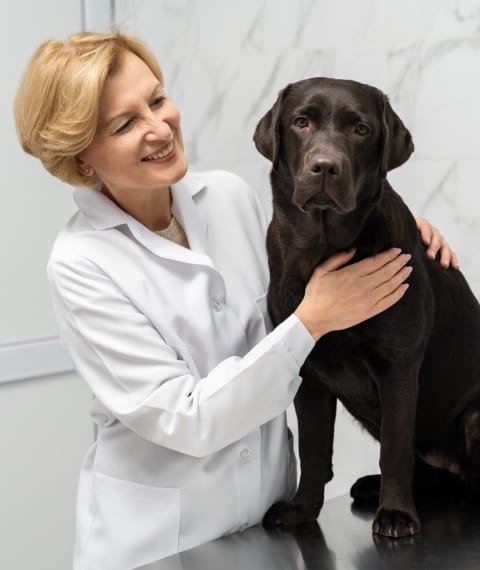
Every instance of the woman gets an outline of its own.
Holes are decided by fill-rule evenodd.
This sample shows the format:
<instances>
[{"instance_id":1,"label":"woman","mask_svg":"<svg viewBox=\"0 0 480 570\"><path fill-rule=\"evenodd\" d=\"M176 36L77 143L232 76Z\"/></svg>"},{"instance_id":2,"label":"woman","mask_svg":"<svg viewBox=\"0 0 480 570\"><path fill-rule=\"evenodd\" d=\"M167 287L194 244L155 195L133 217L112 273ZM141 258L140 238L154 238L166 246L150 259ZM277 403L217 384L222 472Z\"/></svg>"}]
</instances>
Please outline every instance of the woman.
<instances>
[{"instance_id":1,"label":"woman","mask_svg":"<svg viewBox=\"0 0 480 570\"><path fill-rule=\"evenodd\" d=\"M60 332L79 373L95 395L91 413L99 434L82 467L79 485L74 569L96 570L129 569L257 523L271 504L292 494L295 486L294 465L284 414L300 384L299 369L317 340L325 333L349 327L375 315L396 303L407 289L409 255L393 249L346 267L354 252L335 255L317 268L295 313L274 330L267 332L265 295L268 279L263 245L266 223L253 192L241 179L227 172L188 173L178 110L165 93L161 71L152 54L137 40L124 34L83 34L74 35L66 42L48 41L36 51L19 88L15 108L18 136L25 151L40 158L48 172L77 187L74 195L79 210L56 239L47 269ZM440 249L442 263L456 262L447 245L425 220L418 223L432 256Z\"/></svg>"}]
</instances>

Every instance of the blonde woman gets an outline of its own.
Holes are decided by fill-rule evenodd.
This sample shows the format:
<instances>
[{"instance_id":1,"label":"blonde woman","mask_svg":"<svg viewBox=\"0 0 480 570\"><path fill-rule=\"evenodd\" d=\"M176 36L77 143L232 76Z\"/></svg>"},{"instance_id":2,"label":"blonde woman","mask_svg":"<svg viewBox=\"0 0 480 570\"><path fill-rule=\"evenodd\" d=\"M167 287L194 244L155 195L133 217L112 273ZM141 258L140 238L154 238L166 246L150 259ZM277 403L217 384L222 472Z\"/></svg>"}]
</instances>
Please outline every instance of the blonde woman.
<instances>
[{"instance_id":1,"label":"blonde woman","mask_svg":"<svg viewBox=\"0 0 480 570\"><path fill-rule=\"evenodd\" d=\"M18 136L25 151L39 158L50 173L73 186L78 210L57 238L47 267L52 297L61 334L80 375L94 394L91 413L98 435L83 464L79 481L74 570L127 570L260 522L269 505L292 494L296 485L294 461L284 415L300 384L299 370L318 338L329 331L350 327L392 306L406 292L409 254L393 249L347 267L352 251L333 257L317 268L308 284L304 298L294 313L273 331L269 331L265 300L268 278L264 247L266 220L251 189L238 176L222 171L188 173L178 110L167 95L158 63L141 41L119 33L102 35L86 33L71 36L66 42L48 41L37 50L27 68L17 94L15 112ZM432 256L440 250L442 263L457 262L439 234L423 220L419 224Z\"/></svg>"}]
</instances>

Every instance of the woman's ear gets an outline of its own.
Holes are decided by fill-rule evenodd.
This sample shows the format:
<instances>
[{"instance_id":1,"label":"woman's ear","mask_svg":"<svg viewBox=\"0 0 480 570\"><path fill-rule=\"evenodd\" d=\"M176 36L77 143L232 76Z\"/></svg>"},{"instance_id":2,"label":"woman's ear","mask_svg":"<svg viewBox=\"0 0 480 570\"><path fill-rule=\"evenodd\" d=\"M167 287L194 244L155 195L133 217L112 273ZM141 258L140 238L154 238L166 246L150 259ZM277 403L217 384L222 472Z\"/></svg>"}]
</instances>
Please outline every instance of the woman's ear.
<instances>
[{"instance_id":1,"label":"woman's ear","mask_svg":"<svg viewBox=\"0 0 480 570\"><path fill-rule=\"evenodd\" d=\"M81 158L77 156L77 165L79 173L85 176L92 177L95 173L94 169L85 161Z\"/></svg>"}]
</instances>

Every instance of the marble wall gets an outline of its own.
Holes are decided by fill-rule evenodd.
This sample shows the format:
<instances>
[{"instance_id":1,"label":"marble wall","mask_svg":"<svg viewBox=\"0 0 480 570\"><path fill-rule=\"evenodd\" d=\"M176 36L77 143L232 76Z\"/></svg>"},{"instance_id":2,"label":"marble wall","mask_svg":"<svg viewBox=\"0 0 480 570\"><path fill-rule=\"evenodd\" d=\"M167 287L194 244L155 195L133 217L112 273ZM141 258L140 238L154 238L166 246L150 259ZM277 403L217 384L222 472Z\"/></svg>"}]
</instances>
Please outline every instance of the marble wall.
<instances>
[{"instance_id":1,"label":"marble wall","mask_svg":"<svg viewBox=\"0 0 480 570\"><path fill-rule=\"evenodd\" d=\"M409 162L390 174L391 182L417 215L425 216L438 226L458 252L462 267L476 294L480 297L480 265L476 257L480 235L480 193L477 171L480 167L480 143L477 134L480 127L480 0L241 0L118 0L114 3L117 26L139 35L152 47L163 67L167 89L182 111L184 137L192 169L227 168L240 174L256 188L267 210L270 206L269 164L254 148L252 137L257 122L273 103L279 90L290 82L313 76L328 76L353 79L375 85L387 93L394 107L413 134L416 150ZM346 492L356 477L378 469L378 446L360 430L347 413L341 409L337 418L334 461L335 478L327 487L326 498ZM289 421L295 432L295 416L289 409Z\"/></svg>"},{"instance_id":2,"label":"marble wall","mask_svg":"<svg viewBox=\"0 0 480 570\"><path fill-rule=\"evenodd\" d=\"M279 90L290 81L320 75L353 79L375 85L387 93L393 105L413 134L416 150L409 162L390 174L391 182L417 215L425 216L441 229L458 252L462 267L476 294L480 297L480 265L476 257L480 235L480 194L477 170L480 166L480 48L480 0L266 0L116 0L116 23L122 28L140 35L153 48L163 67L168 91L182 110L184 135L191 166L196 169L227 168L241 174L257 189L267 209L270 204L268 175L269 163L258 154L251 140L256 123L273 102Z\"/></svg>"}]
</instances>

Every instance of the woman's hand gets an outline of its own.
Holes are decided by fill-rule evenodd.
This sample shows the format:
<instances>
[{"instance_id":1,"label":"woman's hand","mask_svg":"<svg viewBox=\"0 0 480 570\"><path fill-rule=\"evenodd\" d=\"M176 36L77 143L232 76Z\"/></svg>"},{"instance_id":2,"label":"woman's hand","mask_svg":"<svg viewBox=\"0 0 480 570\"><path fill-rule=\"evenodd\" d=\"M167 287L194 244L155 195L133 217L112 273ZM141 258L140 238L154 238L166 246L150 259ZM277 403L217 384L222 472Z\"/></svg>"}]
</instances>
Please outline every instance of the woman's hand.
<instances>
[{"instance_id":1,"label":"woman's hand","mask_svg":"<svg viewBox=\"0 0 480 570\"><path fill-rule=\"evenodd\" d=\"M355 250L332 256L316 268L306 287L305 294L295 313L316 340L328 332L349 328L372 317L389 308L403 297L409 285L404 283L413 269L406 265L411 258L410 254L402 254L400 249L394 248L347 266L344 265L353 258Z\"/></svg>"},{"instance_id":2,"label":"woman's hand","mask_svg":"<svg viewBox=\"0 0 480 570\"><path fill-rule=\"evenodd\" d=\"M455 269L459 269L459 263L456 255L440 233L437 228L433 227L426 219L420 217L415 219L422 241L427 247L427 256L434 260L438 252L440 252L440 264L447 269L450 265Z\"/></svg>"}]
</instances>

